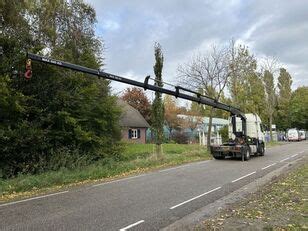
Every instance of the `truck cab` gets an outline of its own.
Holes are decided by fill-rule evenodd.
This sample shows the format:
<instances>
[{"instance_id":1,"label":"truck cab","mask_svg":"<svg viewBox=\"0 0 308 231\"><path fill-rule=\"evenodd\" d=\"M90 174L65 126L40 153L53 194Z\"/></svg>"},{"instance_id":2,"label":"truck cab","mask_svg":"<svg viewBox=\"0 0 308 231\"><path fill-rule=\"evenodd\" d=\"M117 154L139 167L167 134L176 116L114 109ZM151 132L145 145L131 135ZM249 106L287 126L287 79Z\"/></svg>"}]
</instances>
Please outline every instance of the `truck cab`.
<instances>
[{"instance_id":1,"label":"truck cab","mask_svg":"<svg viewBox=\"0 0 308 231\"><path fill-rule=\"evenodd\" d=\"M248 113L250 114L245 114L244 118L234 116L230 116L228 129L229 133L229 141L221 145L215 145L211 146L211 153L215 159L223 159L228 156L232 157L241 158L244 160L249 160L251 155L259 155L263 156L265 152L265 136L262 127L262 122L259 116L256 114Z\"/></svg>"}]
</instances>

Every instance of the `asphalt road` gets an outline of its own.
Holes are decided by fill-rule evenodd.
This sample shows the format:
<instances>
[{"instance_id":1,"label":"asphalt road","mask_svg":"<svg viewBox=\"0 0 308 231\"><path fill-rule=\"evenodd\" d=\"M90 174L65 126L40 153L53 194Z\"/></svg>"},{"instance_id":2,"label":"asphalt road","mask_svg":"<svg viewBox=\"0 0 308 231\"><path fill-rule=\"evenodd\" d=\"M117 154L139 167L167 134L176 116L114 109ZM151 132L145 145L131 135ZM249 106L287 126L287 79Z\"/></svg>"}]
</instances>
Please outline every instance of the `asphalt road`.
<instances>
[{"instance_id":1,"label":"asphalt road","mask_svg":"<svg viewBox=\"0 0 308 231\"><path fill-rule=\"evenodd\" d=\"M204 161L135 176L105 183L87 186L62 192L4 204L0 204L0 230L129 230L157 230L167 226L179 219L259 178L297 158L301 158L308 154L308 141L293 143L267 149L264 157L255 157L246 162L242 162L238 160L216 160Z\"/></svg>"}]
</instances>

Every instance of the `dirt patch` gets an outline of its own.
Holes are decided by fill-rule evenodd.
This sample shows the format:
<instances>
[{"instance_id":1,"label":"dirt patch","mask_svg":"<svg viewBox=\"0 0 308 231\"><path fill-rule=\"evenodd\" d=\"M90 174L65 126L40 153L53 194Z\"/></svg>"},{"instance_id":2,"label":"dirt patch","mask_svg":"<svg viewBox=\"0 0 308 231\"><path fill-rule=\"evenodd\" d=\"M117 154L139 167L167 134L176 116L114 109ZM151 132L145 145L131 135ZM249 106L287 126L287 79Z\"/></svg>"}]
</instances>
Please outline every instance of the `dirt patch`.
<instances>
[{"instance_id":1,"label":"dirt patch","mask_svg":"<svg viewBox=\"0 0 308 231\"><path fill-rule=\"evenodd\" d=\"M308 230L308 207L307 203L308 169L308 165L307 163L285 175L275 179L269 184L251 195L246 199L238 203L231 205L226 209L221 211L215 216L209 219L203 221L194 228L197 230Z\"/></svg>"}]
</instances>

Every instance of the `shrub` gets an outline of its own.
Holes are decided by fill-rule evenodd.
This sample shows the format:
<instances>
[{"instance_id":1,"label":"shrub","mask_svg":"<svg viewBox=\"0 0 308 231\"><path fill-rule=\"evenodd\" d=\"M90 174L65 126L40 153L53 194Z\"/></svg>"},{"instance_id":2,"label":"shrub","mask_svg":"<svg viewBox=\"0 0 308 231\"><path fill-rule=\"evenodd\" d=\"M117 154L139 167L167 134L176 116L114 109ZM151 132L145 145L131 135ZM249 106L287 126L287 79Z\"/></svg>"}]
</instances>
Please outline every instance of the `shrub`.
<instances>
[{"instance_id":1,"label":"shrub","mask_svg":"<svg viewBox=\"0 0 308 231\"><path fill-rule=\"evenodd\" d=\"M228 129L228 125L223 126L219 131L219 135L220 134L222 138L222 142L224 143L228 141L229 140Z\"/></svg>"},{"instance_id":2,"label":"shrub","mask_svg":"<svg viewBox=\"0 0 308 231\"><path fill-rule=\"evenodd\" d=\"M172 135L174 136L172 137L175 142L179 144L187 144L189 141L189 137L187 133L181 132L176 132Z\"/></svg>"}]
</instances>

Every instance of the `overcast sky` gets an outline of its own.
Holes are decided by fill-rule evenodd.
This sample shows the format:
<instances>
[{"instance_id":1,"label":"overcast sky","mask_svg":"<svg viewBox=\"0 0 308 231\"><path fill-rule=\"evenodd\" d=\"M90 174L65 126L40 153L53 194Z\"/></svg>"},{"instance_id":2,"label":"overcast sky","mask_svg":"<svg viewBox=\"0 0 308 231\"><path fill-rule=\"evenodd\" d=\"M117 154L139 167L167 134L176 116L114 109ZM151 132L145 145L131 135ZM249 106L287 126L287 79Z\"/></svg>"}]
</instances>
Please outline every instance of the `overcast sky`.
<instances>
[{"instance_id":1,"label":"overcast sky","mask_svg":"<svg viewBox=\"0 0 308 231\"><path fill-rule=\"evenodd\" d=\"M162 45L165 58L163 74L163 80L176 83L176 70L178 65L186 61L195 53L205 51L207 47L214 43L219 44L228 43L232 38L238 42L247 45L257 58L265 56L276 56L282 65L289 71L293 78L293 89L299 86L308 85L308 0L276 0L242 0L227 0L223 1L217 0L208 1L202 0L163 0L159 1L131 0L86 0L96 9L98 22L96 26L97 34L104 39L106 48L105 55L105 71L139 80L143 80L146 75L153 75L154 54L153 47L156 41ZM128 86L113 83L114 93Z\"/></svg>"}]
</instances>

